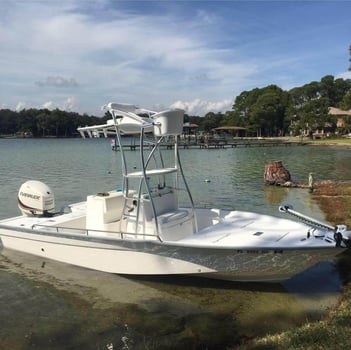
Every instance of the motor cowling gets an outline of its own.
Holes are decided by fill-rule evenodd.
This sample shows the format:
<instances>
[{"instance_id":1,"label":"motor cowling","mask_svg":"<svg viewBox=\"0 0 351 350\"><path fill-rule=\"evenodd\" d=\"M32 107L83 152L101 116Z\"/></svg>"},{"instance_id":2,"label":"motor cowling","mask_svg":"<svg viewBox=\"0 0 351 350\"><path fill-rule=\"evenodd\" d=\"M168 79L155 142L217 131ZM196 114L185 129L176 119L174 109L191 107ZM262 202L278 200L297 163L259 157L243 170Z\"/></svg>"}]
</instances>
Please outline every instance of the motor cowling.
<instances>
[{"instance_id":1,"label":"motor cowling","mask_svg":"<svg viewBox=\"0 0 351 350\"><path fill-rule=\"evenodd\" d=\"M348 231L346 225L337 225L336 228L336 230L334 234L334 238L336 242L336 246L340 246L344 247L351 248L351 231Z\"/></svg>"},{"instance_id":2,"label":"motor cowling","mask_svg":"<svg viewBox=\"0 0 351 350\"><path fill-rule=\"evenodd\" d=\"M33 180L29 180L22 184L19 190L18 195L18 206L22 213L22 215L29 216L51 216L55 210L55 206L54 195L52 191L49 186L42 182Z\"/></svg>"}]
</instances>

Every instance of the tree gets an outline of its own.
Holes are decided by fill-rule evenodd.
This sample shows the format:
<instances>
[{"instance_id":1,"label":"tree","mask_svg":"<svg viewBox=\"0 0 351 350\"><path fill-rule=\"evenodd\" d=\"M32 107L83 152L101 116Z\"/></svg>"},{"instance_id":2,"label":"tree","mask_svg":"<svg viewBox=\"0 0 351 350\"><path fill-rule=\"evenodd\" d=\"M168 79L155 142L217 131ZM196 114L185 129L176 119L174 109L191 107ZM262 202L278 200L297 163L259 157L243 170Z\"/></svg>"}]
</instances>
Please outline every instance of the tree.
<instances>
[{"instance_id":1,"label":"tree","mask_svg":"<svg viewBox=\"0 0 351 350\"><path fill-rule=\"evenodd\" d=\"M39 112L36 117L37 125L36 123L38 131L40 132L40 136L43 136L43 137L49 135L51 130L51 125L48 112L47 114L45 110L43 110ZM35 135L38 136L39 136L39 135Z\"/></svg>"},{"instance_id":2,"label":"tree","mask_svg":"<svg viewBox=\"0 0 351 350\"><path fill-rule=\"evenodd\" d=\"M8 109L2 109L0 115L0 134L12 134L16 133L17 129L18 121L18 114Z\"/></svg>"},{"instance_id":3,"label":"tree","mask_svg":"<svg viewBox=\"0 0 351 350\"><path fill-rule=\"evenodd\" d=\"M262 89L256 88L250 91L245 91L236 98L233 108L234 113L233 117L238 121L242 121L241 125L247 128L248 132L260 136L268 136L282 134L284 127L284 121L285 111L288 101L288 94L276 85L270 85Z\"/></svg>"},{"instance_id":4,"label":"tree","mask_svg":"<svg viewBox=\"0 0 351 350\"><path fill-rule=\"evenodd\" d=\"M210 112L206 114L201 122L200 126L199 126L201 130L208 132L215 128L219 126L223 118L223 114L219 112L219 113Z\"/></svg>"},{"instance_id":5,"label":"tree","mask_svg":"<svg viewBox=\"0 0 351 350\"><path fill-rule=\"evenodd\" d=\"M19 112L12 111L7 109L0 109L0 134L30 133L35 137L50 136L63 137L61 136L70 137L77 134L77 128L80 126L99 124L110 118L99 118L94 116L82 115L72 112L68 112L57 109L51 111L47 109L25 109Z\"/></svg>"},{"instance_id":6,"label":"tree","mask_svg":"<svg viewBox=\"0 0 351 350\"><path fill-rule=\"evenodd\" d=\"M349 78L345 80L340 78L335 80L332 75L327 75L321 79L320 86L320 93L321 97L326 97L329 101L329 106L336 106L340 103L344 96L351 88L351 82Z\"/></svg>"},{"instance_id":7,"label":"tree","mask_svg":"<svg viewBox=\"0 0 351 350\"><path fill-rule=\"evenodd\" d=\"M239 126L244 127L243 118L239 117L241 116L239 115L233 111L226 111L221 122L221 126Z\"/></svg>"},{"instance_id":8,"label":"tree","mask_svg":"<svg viewBox=\"0 0 351 350\"><path fill-rule=\"evenodd\" d=\"M321 99L313 100L306 104L302 110L301 116L301 120L310 128L317 129L323 129L327 122L333 121L329 117L328 110L329 102L327 98L319 98Z\"/></svg>"},{"instance_id":9,"label":"tree","mask_svg":"<svg viewBox=\"0 0 351 350\"><path fill-rule=\"evenodd\" d=\"M336 79L336 81L332 75L328 75L323 77L320 82L312 82L301 87L291 89L289 92L289 103L287 108L285 121L290 124L290 129L294 134L298 134L303 130L307 131L318 128L323 129L328 125L335 125L336 121L328 113L328 107L335 106L340 108L347 109L348 103L347 95L351 90L351 83L350 79Z\"/></svg>"},{"instance_id":10,"label":"tree","mask_svg":"<svg viewBox=\"0 0 351 350\"><path fill-rule=\"evenodd\" d=\"M248 135L272 136L284 134L289 130L295 134L299 134L303 130L318 128L323 128L328 124L334 126L335 122L328 112L328 107L336 107L346 110L351 109L351 79L336 79L331 75L327 75L319 82L313 81L300 87L296 87L287 92L275 85L270 85L263 88L255 88L249 91L244 91L236 97L231 111L207 113L204 117L185 115L185 121L199 125L200 130L209 131L219 126L240 126L246 128ZM112 116L107 111L104 117L100 118L92 116L58 110L38 109L29 109L16 112L6 109L0 109L0 134L14 134L18 132L30 132L36 137L44 136L71 137L77 134L78 127L105 123Z\"/></svg>"},{"instance_id":11,"label":"tree","mask_svg":"<svg viewBox=\"0 0 351 350\"><path fill-rule=\"evenodd\" d=\"M346 95L349 93L351 93L351 79L344 79L340 78L335 80L334 85L335 94L336 98L335 103L333 106L338 106L343 100L345 95Z\"/></svg>"},{"instance_id":12,"label":"tree","mask_svg":"<svg viewBox=\"0 0 351 350\"><path fill-rule=\"evenodd\" d=\"M264 135L269 136L275 136L283 134L284 124L284 117L288 99L286 93L280 88L274 85L271 85L261 90L261 94L258 98L252 109L252 118L257 121L260 121L258 125L263 131Z\"/></svg>"},{"instance_id":13,"label":"tree","mask_svg":"<svg viewBox=\"0 0 351 350\"><path fill-rule=\"evenodd\" d=\"M351 91L344 95L342 100L338 106L339 107L344 110L350 110L351 108Z\"/></svg>"}]
</instances>

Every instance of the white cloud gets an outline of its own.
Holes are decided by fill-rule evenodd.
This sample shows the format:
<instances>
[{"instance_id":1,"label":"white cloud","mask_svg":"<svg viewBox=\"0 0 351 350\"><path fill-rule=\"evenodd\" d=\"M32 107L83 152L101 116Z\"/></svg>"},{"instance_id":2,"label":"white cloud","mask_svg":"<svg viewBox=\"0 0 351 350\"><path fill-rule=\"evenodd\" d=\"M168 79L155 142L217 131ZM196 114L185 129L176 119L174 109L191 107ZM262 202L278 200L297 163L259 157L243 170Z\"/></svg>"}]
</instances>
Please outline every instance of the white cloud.
<instances>
[{"instance_id":1,"label":"white cloud","mask_svg":"<svg viewBox=\"0 0 351 350\"><path fill-rule=\"evenodd\" d=\"M26 108L26 103L24 102L18 102L15 108L16 111L18 112Z\"/></svg>"},{"instance_id":2,"label":"white cloud","mask_svg":"<svg viewBox=\"0 0 351 350\"><path fill-rule=\"evenodd\" d=\"M28 107L43 105L44 100L50 106L64 107L69 109L78 108L77 112L98 113L100 106L111 101L134 103L147 108L157 104L168 106L176 103L186 105L190 114L203 114L209 111L229 111L236 95L243 91L275 83L283 87L302 85L332 72L314 73L313 79L305 73L312 71L305 62L311 62L308 52L314 52L312 68L320 69L315 63L315 57L321 53L313 48L300 50L297 55L294 44L295 28L287 25L280 31L276 30L285 19L278 16L270 19L249 4L240 4L241 12L237 13L234 3L222 2L216 7L209 2L175 2L170 5L160 2L144 11L137 2L63 0L41 1L5 1L0 18L0 99L3 105L14 106L20 101L25 101ZM278 21L270 32L262 31L263 24ZM74 100L67 100L66 88L74 89Z\"/></svg>"},{"instance_id":3,"label":"white cloud","mask_svg":"<svg viewBox=\"0 0 351 350\"><path fill-rule=\"evenodd\" d=\"M47 101L40 105L38 108L42 108L52 110L57 108L61 110L68 111L74 111L78 112L79 110L79 106L80 104L76 97L72 96L70 96L62 100L58 103L53 101Z\"/></svg>"},{"instance_id":4,"label":"white cloud","mask_svg":"<svg viewBox=\"0 0 351 350\"><path fill-rule=\"evenodd\" d=\"M194 99L196 100L186 102L184 101L177 101L170 106L173 108L177 108L184 109L187 114L193 116L203 116L210 112L221 112L225 113L227 111L232 109L233 101L234 100L228 99L221 101L214 102L206 101L199 99Z\"/></svg>"},{"instance_id":5,"label":"white cloud","mask_svg":"<svg viewBox=\"0 0 351 350\"><path fill-rule=\"evenodd\" d=\"M44 103L43 103L41 107L40 108L51 110L55 109L56 108L57 108L56 104L52 101L48 101Z\"/></svg>"},{"instance_id":6,"label":"white cloud","mask_svg":"<svg viewBox=\"0 0 351 350\"><path fill-rule=\"evenodd\" d=\"M14 12L3 33L0 48L2 52L7 52L6 69L10 76L25 77L28 81L33 74L32 83L39 87L75 87L84 111L95 109L110 99L126 101L146 106L156 104L170 105L177 99L205 99L215 93L214 99L223 99L222 88L231 88L233 76L238 82L253 70L250 64L236 63L228 61L228 52L207 46L205 35L181 18L176 21L168 14L135 14L120 12L117 7L109 13L109 17L94 18L94 14L86 11L79 13L67 4L62 9L42 2L30 2L23 4L22 11ZM50 90L35 91L27 84L22 84L22 94L17 94L27 101L28 105L41 105L40 99L50 101L50 106L60 106L61 93ZM212 26L217 17L201 10L197 12L197 18L201 18L203 29L206 24ZM67 102L65 108L76 108L78 104ZM84 86L77 83L84 80Z\"/></svg>"},{"instance_id":7,"label":"white cloud","mask_svg":"<svg viewBox=\"0 0 351 350\"><path fill-rule=\"evenodd\" d=\"M79 102L76 97L72 96L69 96L64 100L59 103L54 102L52 101L48 101L42 104L40 108L45 108L51 110L57 108L61 110L68 111L79 111Z\"/></svg>"},{"instance_id":8,"label":"white cloud","mask_svg":"<svg viewBox=\"0 0 351 350\"><path fill-rule=\"evenodd\" d=\"M344 72L337 75L336 78L349 79L351 79L351 71L346 71L348 72Z\"/></svg>"},{"instance_id":9,"label":"white cloud","mask_svg":"<svg viewBox=\"0 0 351 350\"><path fill-rule=\"evenodd\" d=\"M70 96L63 102L62 109L68 111L75 111L79 110L79 103L77 99L75 97L71 96Z\"/></svg>"}]
</instances>

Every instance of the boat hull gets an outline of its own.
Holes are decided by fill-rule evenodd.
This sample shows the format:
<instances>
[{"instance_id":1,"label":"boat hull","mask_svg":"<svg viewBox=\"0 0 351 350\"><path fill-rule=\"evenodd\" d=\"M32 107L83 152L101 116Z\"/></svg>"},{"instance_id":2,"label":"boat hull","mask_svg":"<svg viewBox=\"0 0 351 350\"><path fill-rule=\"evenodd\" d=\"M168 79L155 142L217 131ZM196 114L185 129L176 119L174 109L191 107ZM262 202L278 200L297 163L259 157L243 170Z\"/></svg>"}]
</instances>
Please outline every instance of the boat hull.
<instances>
[{"instance_id":1,"label":"boat hull","mask_svg":"<svg viewBox=\"0 0 351 350\"><path fill-rule=\"evenodd\" d=\"M67 235L56 233L9 229L0 229L2 245L6 248L66 263L100 271L119 274L144 275L168 275L183 274L196 275L235 281L255 281L268 282L285 280L320 262L331 258L340 253L342 249L331 247L320 247L301 249L282 249L231 247L225 248L178 245L174 243L168 243L156 241L124 240L100 238L96 237Z\"/></svg>"}]
</instances>

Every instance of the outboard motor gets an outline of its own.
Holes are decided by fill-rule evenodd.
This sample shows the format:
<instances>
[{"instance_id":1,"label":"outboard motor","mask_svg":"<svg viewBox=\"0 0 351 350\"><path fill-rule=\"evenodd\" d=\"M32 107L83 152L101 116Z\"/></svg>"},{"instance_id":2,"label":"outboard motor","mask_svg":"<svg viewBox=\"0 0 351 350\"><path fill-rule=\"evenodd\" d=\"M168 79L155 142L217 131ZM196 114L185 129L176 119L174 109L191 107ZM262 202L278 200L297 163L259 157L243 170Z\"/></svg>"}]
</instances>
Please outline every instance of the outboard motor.
<instances>
[{"instance_id":1,"label":"outboard motor","mask_svg":"<svg viewBox=\"0 0 351 350\"><path fill-rule=\"evenodd\" d=\"M336 246L340 246L344 247L351 248L351 231L347 231L347 229L346 225L336 225L334 236L334 238L336 242Z\"/></svg>"},{"instance_id":2,"label":"outboard motor","mask_svg":"<svg viewBox=\"0 0 351 350\"><path fill-rule=\"evenodd\" d=\"M49 186L40 181L30 180L22 184L19 190L18 197L18 206L24 216L52 216L55 210L54 195Z\"/></svg>"}]
</instances>

